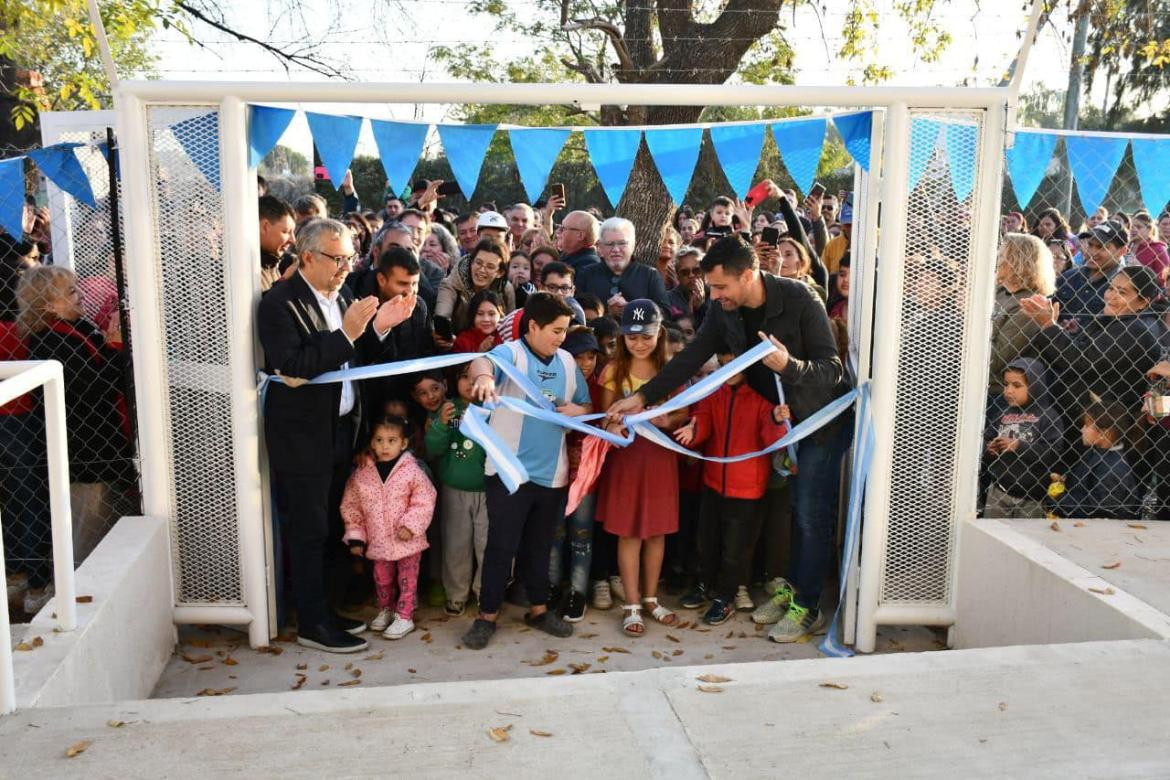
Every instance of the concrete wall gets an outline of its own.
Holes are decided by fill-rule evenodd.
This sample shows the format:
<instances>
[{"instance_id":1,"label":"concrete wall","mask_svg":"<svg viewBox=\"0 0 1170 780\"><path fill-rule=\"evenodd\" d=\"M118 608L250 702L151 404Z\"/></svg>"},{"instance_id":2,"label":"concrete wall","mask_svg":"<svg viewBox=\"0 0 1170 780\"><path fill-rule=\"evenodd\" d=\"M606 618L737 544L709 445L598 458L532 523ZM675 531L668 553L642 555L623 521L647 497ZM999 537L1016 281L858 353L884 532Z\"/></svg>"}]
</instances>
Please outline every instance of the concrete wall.
<instances>
[{"instance_id":1,"label":"concrete wall","mask_svg":"<svg viewBox=\"0 0 1170 780\"><path fill-rule=\"evenodd\" d=\"M173 591L167 521L151 517L122 517L77 571L77 596L92 596L92 602L77 604L78 628L70 633L54 633L53 601L32 620L23 638L26 643L39 636L45 644L31 651L13 653L18 708L105 702L148 698L174 647L177 638L173 622Z\"/></svg>"},{"instance_id":2,"label":"concrete wall","mask_svg":"<svg viewBox=\"0 0 1170 780\"><path fill-rule=\"evenodd\" d=\"M956 623L949 637L955 648L965 648L1149 638L1170 639L1170 617L999 521L981 519L964 522L961 531L959 553L960 560L956 607ZM1112 593L1093 592L1090 587L1103 591L1112 587Z\"/></svg>"}]
</instances>

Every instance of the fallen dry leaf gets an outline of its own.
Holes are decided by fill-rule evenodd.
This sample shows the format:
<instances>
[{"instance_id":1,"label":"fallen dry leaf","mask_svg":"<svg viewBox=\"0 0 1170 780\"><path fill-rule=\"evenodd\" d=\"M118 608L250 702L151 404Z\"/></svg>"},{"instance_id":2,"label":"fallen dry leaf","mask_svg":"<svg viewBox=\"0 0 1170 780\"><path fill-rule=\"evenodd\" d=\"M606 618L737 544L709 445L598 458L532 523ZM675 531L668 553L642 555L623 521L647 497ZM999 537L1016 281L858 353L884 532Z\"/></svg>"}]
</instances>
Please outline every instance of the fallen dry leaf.
<instances>
[{"instance_id":1,"label":"fallen dry leaf","mask_svg":"<svg viewBox=\"0 0 1170 780\"><path fill-rule=\"evenodd\" d=\"M735 632L736 631L732 630L725 636L725 639L730 639L734 638Z\"/></svg>"},{"instance_id":2,"label":"fallen dry leaf","mask_svg":"<svg viewBox=\"0 0 1170 780\"><path fill-rule=\"evenodd\" d=\"M714 685L699 685L698 690L702 692L713 693L720 693L724 691L724 688Z\"/></svg>"},{"instance_id":3,"label":"fallen dry leaf","mask_svg":"<svg viewBox=\"0 0 1170 780\"><path fill-rule=\"evenodd\" d=\"M525 661L526 664L535 667L545 666L556 662L559 657L559 653L554 650L545 650L545 651L542 657L539 661Z\"/></svg>"},{"instance_id":4,"label":"fallen dry leaf","mask_svg":"<svg viewBox=\"0 0 1170 780\"><path fill-rule=\"evenodd\" d=\"M841 683L833 681L819 683L819 687L826 688L841 690L848 689L848 685Z\"/></svg>"},{"instance_id":5,"label":"fallen dry leaf","mask_svg":"<svg viewBox=\"0 0 1170 780\"><path fill-rule=\"evenodd\" d=\"M682 655L685 652L681 649L675 649L672 653L671 655L675 657Z\"/></svg>"},{"instance_id":6,"label":"fallen dry leaf","mask_svg":"<svg viewBox=\"0 0 1170 780\"><path fill-rule=\"evenodd\" d=\"M883 696L878 692L873 692L870 697L871 702L878 703L883 702Z\"/></svg>"},{"instance_id":7,"label":"fallen dry leaf","mask_svg":"<svg viewBox=\"0 0 1170 780\"><path fill-rule=\"evenodd\" d=\"M1074 522L1074 527L1084 527L1084 523L1080 521Z\"/></svg>"},{"instance_id":8,"label":"fallen dry leaf","mask_svg":"<svg viewBox=\"0 0 1170 780\"><path fill-rule=\"evenodd\" d=\"M599 635L595 633L585 633L576 636L581 639L589 639L594 638Z\"/></svg>"},{"instance_id":9,"label":"fallen dry leaf","mask_svg":"<svg viewBox=\"0 0 1170 780\"><path fill-rule=\"evenodd\" d=\"M44 645L44 639L40 636L35 636L32 641L32 645L34 648L38 648Z\"/></svg>"},{"instance_id":10,"label":"fallen dry leaf","mask_svg":"<svg viewBox=\"0 0 1170 780\"><path fill-rule=\"evenodd\" d=\"M591 668L591 664L587 663L571 663L570 666L573 674L580 674L586 671Z\"/></svg>"},{"instance_id":11,"label":"fallen dry leaf","mask_svg":"<svg viewBox=\"0 0 1170 780\"><path fill-rule=\"evenodd\" d=\"M361 679L352 679L342 682L338 683L338 687L347 687L357 685L361 683Z\"/></svg>"},{"instance_id":12,"label":"fallen dry leaf","mask_svg":"<svg viewBox=\"0 0 1170 780\"><path fill-rule=\"evenodd\" d=\"M306 670L309 668L308 667L307 663L298 663L295 668L298 670Z\"/></svg>"},{"instance_id":13,"label":"fallen dry leaf","mask_svg":"<svg viewBox=\"0 0 1170 780\"><path fill-rule=\"evenodd\" d=\"M307 677L301 676L296 679L294 683L290 689L295 691L301 689L307 681Z\"/></svg>"},{"instance_id":14,"label":"fallen dry leaf","mask_svg":"<svg viewBox=\"0 0 1170 780\"><path fill-rule=\"evenodd\" d=\"M92 745L92 741L88 740L84 740L75 743L67 748L64 754L66 758L73 758L83 753Z\"/></svg>"},{"instance_id":15,"label":"fallen dry leaf","mask_svg":"<svg viewBox=\"0 0 1170 780\"><path fill-rule=\"evenodd\" d=\"M562 668L553 669L546 672L546 675L556 676L557 675L561 675L565 674L566 670Z\"/></svg>"},{"instance_id":16,"label":"fallen dry leaf","mask_svg":"<svg viewBox=\"0 0 1170 780\"><path fill-rule=\"evenodd\" d=\"M1147 525L1139 523L1127 523L1127 527L1135 529L1141 529L1145 530L1149 528Z\"/></svg>"},{"instance_id":17,"label":"fallen dry leaf","mask_svg":"<svg viewBox=\"0 0 1170 780\"><path fill-rule=\"evenodd\" d=\"M488 730L489 737L495 742L500 743L506 742L510 738L508 733L513 727L512 723L505 726L492 728Z\"/></svg>"},{"instance_id":18,"label":"fallen dry leaf","mask_svg":"<svg viewBox=\"0 0 1170 780\"><path fill-rule=\"evenodd\" d=\"M722 683L731 682L733 679L726 677L710 673L699 675L696 679L702 682L709 683Z\"/></svg>"},{"instance_id":19,"label":"fallen dry leaf","mask_svg":"<svg viewBox=\"0 0 1170 780\"><path fill-rule=\"evenodd\" d=\"M652 650L652 655L655 659L659 660L663 660L663 655L660 651L656 650Z\"/></svg>"},{"instance_id":20,"label":"fallen dry leaf","mask_svg":"<svg viewBox=\"0 0 1170 780\"><path fill-rule=\"evenodd\" d=\"M113 728L119 728L125 725L125 721L111 719L107 721L106 726Z\"/></svg>"},{"instance_id":21,"label":"fallen dry leaf","mask_svg":"<svg viewBox=\"0 0 1170 780\"><path fill-rule=\"evenodd\" d=\"M1001 711L1006 711L1006 710L1008 706L1006 702L1000 702L998 705L998 709Z\"/></svg>"},{"instance_id":22,"label":"fallen dry leaf","mask_svg":"<svg viewBox=\"0 0 1170 780\"><path fill-rule=\"evenodd\" d=\"M351 661L344 666L344 670L347 671L351 670L353 667L353 665Z\"/></svg>"},{"instance_id":23,"label":"fallen dry leaf","mask_svg":"<svg viewBox=\"0 0 1170 780\"><path fill-rule=\"evenodd\" d=\"M355 678L360 678L363 673L361 669L357 668L350 671L351 676Z\"/></svg>"},{"instance_id":24,"label":"fallen dry leaf","mask_svg":"<svg viewBox=\"0 0 1170 780\"><path fill-rule=\"evenodd\" d=\"M319 666L318 671L322 672L326 671L330 669L330 666L327 664L323 664Z\"/></svg>"},{"instance_id":25,"label":"fallen dry leaf","mask_svg":"<svg viewBox=\"0 0 1170 780\"><path fill-rule=\"evenodd\" d=\"M227 666L233 666L238 665L238 661L233 658L233 657L229 656L223 659L222 663Z\"/></svg>"},{"instance_id":26,"label":"fallen dry leaf","mask_svg":"<svg viewBox=\"0 0 1170 780\"><path fill-rule=\"evenodd\" d=\"M541 737L551 737L554 735L550 732L534 729L529 729L529 733L534 736Z\"/></svg>"},{"instance_id":27,"label":"fallen dry leaf","mask_svg":"<svg viewBox=\"0 0 1170 780\"><path fill-rule=\"evenodd\" d=\"M35 648L30 644L25 642L21 642L16 645L15 649L18 651L25 652L31 651Z\"/></svg>"},{"instance_id":28,"label":"fallen dry leaf","mask_svg":"<svg viewBox=\"0 0 1170 780\"><path fill-rule=\"evenodd\" d=\"M670 634L666 634L665 636L667 640L676 643L681 643L681 640L674 636Z\"/></svg>"},{"instance_id":29,"label":"fallen dry leaf","mask_svg":"<svg viewBox=\"0 0 1170 780\"><path fill-rule=\"evenodd\" d=\"M694 624L690 621L685 621L677 625L678 630L684 630L689 628Z\"/></svg>"},{"instance_id":30,"label":"fallen dry leaf","mask_svg":"<svg viewBox=\"0 0 1170 780\"><path fill-rule=\"evenodd\" d=\"M383 660L384 656L384 651L381 651L365 657L363 660L370 661L374 661Z\"/></svg>"},{"instance_id":31,"label":"fallen dry leaf","mask_svg":"<svg viewBox=\"0 0 1170 780\"><path fill-rule=\"evenodd\" d=\"M736 645L725 645L721 646L723 650L732 650L736 649Z\"/></svg>"},{"instance_id":32,"label":"fallen dry leaf","mask_svg":"<svg viewBox=\"0 0 1170 780\"><path fill-rule=\"evenodd\" d=\"M704 660L710 660L714 658L714 654L707 654L704 656Z\"/></svg>"},{"instance_id":33,"label":"fallen dry leaf","mask_svg":"<svg viewBox=\"0 0 1170 780\"><path fill-rule=\"evenodd\" d=\"M197 692L196 696L223 696L237 689L234 687L223 688L223 689L206 688Z\"/></svg>"},{"instance_id":34,"label":"fallen dry leaf","mask_svg":"<svg viewBox=\"0 0 1170 780\"><path fill-rule=\"evenodd\" d=\"M1116 561L1111 563L1102 565L1102 568L1105 569L1110 570L1119 568L1121 565L1121 561Z\"/></svg>"},{"instance_id":35,"label":"fallen dry leaf","mask_svg":"<svg viewBox=\"0 0 1170 780\"><path fill-rule=\"evenodd\" d=\"M270 645L261 647L256 650L259 653L264 653L279 656L284 652L284 649L280 647Z\"/></svg>"},{"instance_id":36,"label":"fallen dry leaf","mask_svg":"<svg viewBox=\"0 0 1170 780\"><path fill-rule=\"evenodd\" d=\"M629 650L623 647L602 647L602 650L607 653L613 653L628 654L631 652Z\"/></svg>"},{"instance_id":37,"label":"fallen dry leaf","mask_svg":"<svg viewBox=\"0 0 1170 780\"><path fill-rule=\"evenodd\" d=\"M416 674L416 670L413 668L408 668L407 671L411 674Z\"/></svg>"},{"instance_id":38,"label":"fallen dry leaf","mask_svg":"<svg viewBox=\"0 0 1170 780\"><path fill-rule=\"evenodd\" d=\"M597 658L597 662L600 663L604 663L608 661L610 656L606 655L602 655Z\"/></svg>"},{"instance_id":39,"label":"fallen dry leaf","mask_svg":"<svg viewBox=\"0 0 1170 780\"><path fill-rule=\"evenodd\" d=\"M326 686L330 685L330 680L328 679L324 679L326 680L322 680L319 684L322 686Z\"/></svg>"},{"instance_id":40,"label":"fallen dry leaf","mask_svg":"<svg viewBox=\"0 0 1170 780\"><path fill-rule=\"evenodd\" d=\"M1050 525L1050 529L1058 532L1062 530L1058 522L1054 520Z\"/></svg>"},{"instance_id":41,"label":"fallen dry leaf","mask_svg":"<svg viewBox=\"0 0 1170 780\"><path fill-rule=\"evenodd\" d=\"M433 642L431 633L429 631L421 635L420 640L429 643Z\"/></svg>"},{"instance_id":42,"label":"fallen dry leaf","mask_svg":"<svg viewBox=\"0 0 1170 780\"><path fill-rule=\"evenodd\" d=\"M84 604L93 602L93 595L82 595L75 598L76 603Z\"/></svg>"},{"instance_id":43,"label":"fallen dry leaf","mask_svg":"<svg viewBox=\"0 0 1170 780\"><path fill-rule=\"evenodd\" d=\"M297 637L297 632L288 632L280 634L274 638L274 641L285 643L292 643L296 641Z\"/></svg>"},{"instance_id":44,"label":"fallen dry leaf","mask_svg":"<svg viewBox=\"0 0 1170 780\"><path fill-rule=\"evenodd\" d=\"M1089 591L1103 595L1113 595L1117 592L1111 587L1102 588L1090 587Z\"/></svg>"}]
</instances>

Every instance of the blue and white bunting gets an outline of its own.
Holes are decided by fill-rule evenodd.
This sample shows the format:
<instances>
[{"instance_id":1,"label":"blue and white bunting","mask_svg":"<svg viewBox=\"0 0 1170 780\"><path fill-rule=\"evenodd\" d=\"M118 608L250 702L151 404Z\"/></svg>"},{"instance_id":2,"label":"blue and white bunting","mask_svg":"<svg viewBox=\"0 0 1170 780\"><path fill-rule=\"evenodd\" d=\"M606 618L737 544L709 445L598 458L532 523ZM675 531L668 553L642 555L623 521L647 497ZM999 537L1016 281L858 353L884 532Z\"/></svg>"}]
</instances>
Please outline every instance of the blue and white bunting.
<instances>
[{"instance_id":1,"label":"blue and white bunting","mask_svg":"<svg viewBox=\"0 0 1170 780\"><path fill-rule=\"evenodd\" d=\"M25 202L24 157L0 160L0 227L13 238L19 241L23 234L23 211Z\"/></svg>"},{"instance_id":2,"label":"blue and white bunting","mask_svg":"<svg viewBox=\"0 0 1170 780\"><path fill-rule=\"evenodd\" d=\"M912 192L919 182L936 150L942 128L941 124L937 121L921 118L914 118L911 122L911 134L909 154L909 175L907 193Z\"/></svg>"},{"instance_id":3,"label":"blue and white bunting","mask_svg":"<svg viewBox=\"0 0 1170 780\"><path fill-rule=\"evenodd\" d=\"M751 187L758 166L766 132L766 125L762 123L736 125L712 125L709 130L710 136L721 167L733 190L741 200Z\"/></svg>"},{"instance_id":4,"label":"blue and white bunting","mask_svg":"<svg viewBox=\"0 0 1170 780\"><path fill-rule=\"evenodd\" d=\"M205 114L180 121L169 128L192 162L216 191L221 189L218 112L214 111Z\"/></svg>"},{"instance_id":5,"label":"blue and white bunting","mask_svg":"<svg viewBox=\"0 0 1170 780\"><path fill-rule=\"evenodd\" d=\"M828 121L822 117L805 120L778 122L771 126L774 139L784 164L800 192L807 195L813 184L824 144L824 138Z\"/></svg>"},{"instance_id":6,"label":"blue and white bunting","mask_svg":"<svg viewBox=\"0 0 1170 780\"><path fill-rule=\"evenodd\" d=\"M834 116L832 120L847 150L858 165L868 173L870 166L871 142L873 111L866 111L857 113Z\"/></svg>"},{"instance_id":7,"label":"blue and white bunting","mask_svg":"<svg viewBox=\"0 0 1170 780\"><path fill-rule=\"evenodd\" d=\"M426 124L394 122L370 119L370 125L390 190L401 194L406 188L422 154L430 126Z\"/></svg>"},{"instance_id":8,"label":"blue and white bunting","mask_svg":"<svg viewBox=\"0 0 1170 780\"><path fill-rule=\"evenodd\" d=\"M275 146L292 121L296 113L293 109L288 109L258 105L249 105L248 131L249 135L249 166L254 169Z\"/></svg>"},{"instance_id":9,"label":"blue and white bunting","mask_svg":"<svg viewBox=\"0 0 1170 780\"><path fill-rule=\"evenodd\" d=\"M512 129L508 131L521 182L527 195L529 203L535 203L542 195L552 168L570 134L570 130L563 128L536 128L532 129Z\"/></svg>"},{"instance_id":10,"label":"blue and white bunting","mask_svg":"<svg viewBox=\"0 0 1170 780\"><path fill-rule=\"evenodd\" d=\"M945 145L952 188L958 202L965 202L973 191L975 179L975 163L978 152L977 146L978 140L977 128L973 125L965 124L947 124L945 128Z\"/></svg>"},{"instance_id":11,"label":"blue and white bunting","mask_svg":"<svg viewBox=\"0 0 1170 780\"><path fill-rule=\"evenodd\" d=\"M1087 136L1065 136L1065 143L1069 166L1076 184L1080 202L1086 216L1091 215L1102 205L1128 145L1128 139L1121 137Z\"/></svg>"},{"instance_id":12,"label":"blue and white bunting","mask_svg":"<svg viewBox=\"0 0 1170 780\"><path fill-rule=\"evenodd\" d=\"M623 195L640 146L642 135L641 130L593 130L585 129L583 133L591 162L604 191L612 207L616 208Z\"/></svg>"},{"instance_id":13,"label":"blue and white bunting","mask_svg":"<svg viewBox=\"0 0 1170 780\"><path fill-rule=\"evenodd\" d=\"M306 116L315 145L331 182L336 190L340 187L355 153L363 121L362 117L342 116L306 112Z\"/></svg>"},{"instance_id":14,"label":"blue and white bunting","mask_svg":"<svg viewBox=\"0 0 1170 780\"><path fill-rule=\"evenodd\" d=\"M654 161L661 178L675 205L682 205L698 159L702 140L703 128L698 126L692 127L665 129L649 129L644 131L647 147Z\"/></svg>"},{"instance_id":15,"label":"blue and white bunting","mask_svg":"<svg viewBox=\"0 0 1170 780\"><path fill-rule=\"evenodd\" d=\"M470 200L476 188L484 159L497 128L497 125L438 125L438 132L450 166L465 198Z\"/></svg>"},{"instance_id":16,"label":"blue and white bunting","mask_svg":"<svg viewBox=\"0 0 1170 780\"><path fill-rule=\"evenodd\" d=\"M1021 208L1027 208L1047 172L1048 166L1054 154L1058 136L1047 133L1022 132L1016 131L1014 144L1006 153L1006 165L1017 201Z\"/></svg>"},{"instance_id":17,"label":"blue and white bunting","mask_svg":"<svg viewBox=\"0 0 1170 780\"><path fill-rule=\"evenodd\" d=\"M1165 210L1170 199L1170 142L1170 138L1158 139L1135 138L1130 141L1136 171L1144 205L1155 218Z\"/></svg>"},{"instance_id":18,"label":"blue and white bunting","mask_svg":"<svg viewBox=\"0 0 1170 780\"><path fill-rule=\"evenodd\" d=\"M96 208L96 203L88 177L77 158L74 149L82 144L72 143L63 143L35 150L28 150L27 155L37 166L43 175L61 190L69 194L76 200L92 208Z\"/></svg>"}]
</instances>

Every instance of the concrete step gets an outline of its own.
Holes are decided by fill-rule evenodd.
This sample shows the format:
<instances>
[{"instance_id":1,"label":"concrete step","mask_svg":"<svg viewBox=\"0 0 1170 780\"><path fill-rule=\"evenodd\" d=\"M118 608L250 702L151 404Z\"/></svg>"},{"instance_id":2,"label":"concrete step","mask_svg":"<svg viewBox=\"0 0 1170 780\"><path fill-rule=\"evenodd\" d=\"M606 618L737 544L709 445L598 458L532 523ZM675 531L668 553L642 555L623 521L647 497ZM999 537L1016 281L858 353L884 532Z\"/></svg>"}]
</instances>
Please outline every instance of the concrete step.
<instances>
[{"instance_id":1,"label":"concrete step","mask_svg":"<svg viewBox=\"0 0 1170 780\"><path fill-rule=\"evenodd\" d=\"M298 777L395 775L507 777L807 777L892 776L1165 777L1170 771L1166 738L1170 724L1170 642L1158 640L1124 641L659 669L624 673L288 692L209 698L155 700L23 711L0 721L0 767L11 777ZM699 689L701 673L728 677L711 692ZM66 748L83 740L91 743L85 753L66 759ZM509 728L507 742L492 741L488 730Z\"/></svg>"}]
</instances>

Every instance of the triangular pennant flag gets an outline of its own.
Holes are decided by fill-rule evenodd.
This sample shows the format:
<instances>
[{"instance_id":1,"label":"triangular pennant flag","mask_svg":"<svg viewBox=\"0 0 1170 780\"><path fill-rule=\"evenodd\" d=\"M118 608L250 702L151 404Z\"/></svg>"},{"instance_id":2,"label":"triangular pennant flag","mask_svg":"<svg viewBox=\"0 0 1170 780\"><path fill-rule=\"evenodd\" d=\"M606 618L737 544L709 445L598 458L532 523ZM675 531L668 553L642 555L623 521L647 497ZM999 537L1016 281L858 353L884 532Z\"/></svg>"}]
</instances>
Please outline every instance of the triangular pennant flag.
<instances>
[{"instance_id":1,"label":"triangular pennant flag","mask_svg":"<svg viewBox=\"0 0 1170 780\"><path fill-rule=\"evenodd\" d=\"M716 125L709 128L710 135L719 163L733 190L739 198L743 198L751 187L753 178L758 166L766 131L766 125L762 123L737 125Z\"/></svg>"},{"instance_id":2,"label":"triangular pennant flag","mask_svg":"<svg viewBox=\"0 0 1170 780\"><path fill-rule=\"evenodd\" d=\"M97 207L88 177L76 157L74 148L81 145L74 143L64 143L26 152L28 157L34 161L42 174L60 189L91 208Z\"/></svg>"},{"instance_id":3,"label":"triangular pennant flag","mask_svg":"<svg viewBox=\"0 0 1170 780\"><path fill-rule=\"evenodd\" d=\"M685 127L681 128L644 130L648 149L667 190L676 206L682 204L699 156L703 132L701 127Z\"/></svg>"},{"instance_id":4,"label":"triangular pennant flag","mask_svg":"<svg viewBox=\"0 0 1170 780\"><path fill-rule=\"evenodd\" d=\"M789 173L800 191L807 194L813 184L821 155L827 123L824 118L774 123L772 127L773 136L782 159Z\"/></svg>"},{"instance_id":5,"label":"triangular pennant flag","mask_svg":"<svg viewBox=\"0 0 1170 780\"><path fill-rule=\"evenodd\" d=\"M221 187L219 155L219 139L218 112L213 111L177 123L170 128L177 140L193 163L202 173L208 182L218 191Z\"/></svg>"},{"instance_id":6,"label":"triangular pennant flag","mask_svg":"<svg viewBox=\"0 0 1170 780\"><path fill-rule=\"evenodd\" d=\"M1102 204L1124 155L1128 139L1098 136L1065 136L1065 143L1069 166L1075 181L1081 205L1086 216L1093 214Z\"/></svg>"},{"instance_id":7,"label":"triangular pennant flag","mask_svg":"<svg viewBox=\"0 0 1170 780\"><path fill-rule=\"evenodd\" d=\"M908 193L914 190L922 176L937 147L940 133L942 129L941 124L933 120L914 118L911 123L911 134L909 156L909 168Z\"/></svg>"},{"instance_id":8,"label":"triangular pennant flag","mask_svg":"<svg viewBox=\"0 0 1170 780\"><path fill-rule=\"evenodd\" d=\"M254 169L275 146L295 116L295 110L257 105L249 105L249 167Z\"/></svg>"},{"instance_id":9,"label":"triangular pennant flag","mask_svg":"<svg viewBox=\"0 0 1170 780\"><path fill-rule=\"evenodd\" d=\"M1170 156L1170 139L1132 139L1131 144L1134 163L1144 204L1151 215L1156 218L1165 210L1170 197L1170 165L1166 164Z\"/></svg>"},{"instance_id":10,"label":"triangular pennant flag","mask_svg":"<svg viewBox=\"0 0 1170 780\"><path fill-rule=\"evenodd\" d=\"M439 125L438 130L447 158L464 197L470 200L476 188L484 159L496 130L497 125Z\"/></svg>"},{"instance_id":11,"label":"triangular pennant flag","mask_svg":"<svg viewBox=\"0 0 1170 780\"><path fill-rule=\"evenodd\" d=\"M627 130L583 130L589 158L611 206L616 208L623 195L639 149L642 134L640 130L629 129Z\"/></svg>"},{"instance_id":12,"label":"triangular pennant flag","mask_svg":"<svg viewBox=\"0 0 1170 780\"><path fill-rule=\"evenodd\" d=\"M1014 146L1006 151L1006 159L1008 171L1018 204L1023 208L1027 208L1044 177L1054 153L1058 137L1048 133L1037 133L1016 131Z\"/></svg>"},{"instance_id":13,"label":"triangular pennant flag","mask_svg":"<svg viewBox=\"0 0 1170 780\"><path fill-rule=\"evenodd\" d=\"M387 191L400 192L405 188L422 154L429 128L427 124L392 122L370 119L371 128L387 180L388 186Z\"/></svg>"},{"instance_id":14,"label":"triangular pennant flag","mask_svg":"<svg viewBox=\"0 0 1170 780\"><path fill-rule=\"evenodd\" d=\"M952 186L956 199L960 202L966 201L973 190L975 178L975 162L977 155L977 129L974 125L956 124L947 124L945 128L945 140L948 164Z\"/></svg>"},{"instance_id":15,"label":"triangular pennant flag","mask_svg":"<svg viewBox=\"0 0 1170 780\"><path fill-rule=\"evenodd\" d=\"M315 145L331 182L335 188L339 188L349 167L355 152L363 121L361 117L331 115L306 112L306 116Z\"/></svg>"},{"instance_id":16,"label":"triangular pennant flag","mask_svg":"<svg viewBox=\"0 0 1170 780\"><path fill-rule=\"evenodd\" d=\"M510 141L517 165L521 182L531 204L539 199L545 187L550 172L571 131L563 128L551 128L547 129L515 129L509 131Z\"/></svg>"},{"instance_id":17,"label":"triangular pennant flag","mask_svg":"<svg viewBox=\"0 0 1170 780\"><path fill-rule=\"evenodd\" d=\"M869 172L872 128L872 111L834 116L833 123L841 137L846 149L861 168Z\"/></svg>"},{"instance_id":18,"label":"triangular pennant flag","mask_svg":"<svg viewBox=\"0 0 1170 780\"><path fill-rule=\"evenodd\" d=\"M23 212L25 200L25 185L23 167L23 157L0 160L0 227L11 237L18 241L22 240L23 230Z\"/></svg>"}]
</instances>

